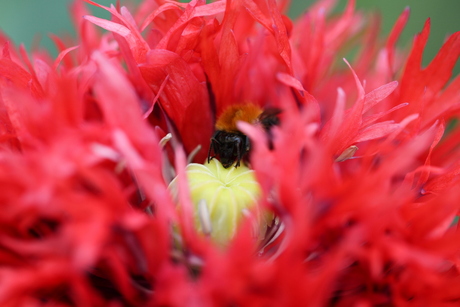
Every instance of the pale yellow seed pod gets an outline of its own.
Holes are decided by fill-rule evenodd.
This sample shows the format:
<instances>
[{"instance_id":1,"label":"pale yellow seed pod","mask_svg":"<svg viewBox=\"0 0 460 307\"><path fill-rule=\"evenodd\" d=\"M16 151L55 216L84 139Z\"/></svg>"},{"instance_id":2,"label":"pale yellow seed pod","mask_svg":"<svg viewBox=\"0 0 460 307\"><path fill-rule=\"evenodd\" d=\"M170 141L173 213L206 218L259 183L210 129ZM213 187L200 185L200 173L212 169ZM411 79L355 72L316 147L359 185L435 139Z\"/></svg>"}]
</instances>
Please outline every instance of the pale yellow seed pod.
<instances>
[{"instance_id":1,"label":"pale yellow seed pod","mask_svg":"<svg viewBox=\"0 0 460 307\"><path fill-rule=\"evenodd\" d=\"M270 214L262 213L257 203L261 193L260 187L255 177L254 171L245 166L224 168L217 159L212 159L209 164L200 164L192 163L187 166L186 172L191 194L191 198L194 205L194 220L195 226L199 232L210 236L216 243L225 244L235 234L243 216L247 216L254 221L254 236L258 238L263 238L267 225L272 219ZM169 185L174 197L177 196L177 189L176 178Z\"/></svg>"}]
</instances>

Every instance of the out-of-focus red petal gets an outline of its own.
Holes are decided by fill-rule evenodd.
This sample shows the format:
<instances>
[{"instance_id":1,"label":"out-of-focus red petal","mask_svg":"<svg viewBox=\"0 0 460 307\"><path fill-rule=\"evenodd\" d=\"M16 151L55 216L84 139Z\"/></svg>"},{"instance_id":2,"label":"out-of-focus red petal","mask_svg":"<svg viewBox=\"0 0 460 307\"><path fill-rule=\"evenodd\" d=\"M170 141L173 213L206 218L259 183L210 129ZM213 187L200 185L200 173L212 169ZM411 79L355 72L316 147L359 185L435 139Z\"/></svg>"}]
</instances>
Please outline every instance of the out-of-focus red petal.
<instances>
[{"instance_id":1,"label":"out-of-focus red petal","mask_svg":"<svg viewBox=\"0 0 460 307\"><path fill-rule=\"evenodd\" d=\"M408 9L403 12L384 46L377 43L378 21L368 23L367 16L355 10L355 1L350 1L344 14L331 14L336 1L320 0L294 23L280 13L288 1L262 0L192 1L188 3L168 3L163 0L146 1L134 16L120 2L108 8L89 0L85 1L111 12L112 21L80 16L88 15L80 0L73 7L79 30L79 41L67 43L55 38L60 53L55 61L38 51L29 56L22 47L19 55L5 44L0 60L0 263L0 306L118 306L183 305L210 306L296 306L304 302L317 306L381 306L385 305L455 306L460 298L459 257L460 227L452 224L458 213L460 174L458 139L459 95L460 77L449 82L450 72L459 53L460 34L451 35L427 69L420 68L423 49L428 37L429 23L415 41L401 78L398 70L405 62L395 45L408 17ZM215 118L226 106L247 101L281 108L280 123L269 132L244 122L236 125L251 141L250 163L264 192L259 205L275 213L279 235L262 248L250 235L251 223L244 223L226 248L218 248L194 231L185 173L186 155L198 145L203 146L197 160L204 161ZM166 186L176 171L179 175L181 212L176 206ZM336 61L355 47L360 52L348 69ZM158 140L168 133L174 136L166 146ZM95 30L94 23L112 32L101 35ZM164 158L169 154L175 168Z\"/></svg>"},{"instance_id":2,"label":"out-of-focus red petal","mask_svg":"<svg viewBox=\"0 0 460 307\"><path fill-rule=\"evenodd\" d=\"M291 57L290 43L288 39L287 31L282 16L278 10L276 2L272 0L268 0L268 11L271 17L266 17L261 9L259 8L257 3L252 0L247 0L244 4L253 17L259 22L269 31L274 35L277 42L278 51L281 57L285 63L287 67L287 71L290 72L292 71L290 56ZM262 5L262 2L258 3Z\"/></svg>"},{"instance_id":3,"label":"out-of-focus red petal","mask_svg":"<svg viewBox=\"0 0 460 307\"><path fill-rule=\"evenodd\" d=\"M33 67L29 60L29 58L26 51L24 46L22 44L20 47L20 53L22 57L22 58L26 65L33 80L33 84L36 86L38 91L40 91L41 94L43 90L39 80L37 76L37 72L36 71ZM34 92L33 95L36 95Z\"/></svg>"},{"instance_id":4,"label":"out-of-focus red petal","mask_svg":"<svg viewBox=\"0 0 460 307\"><path fill-rule=\"evenodd\" d=\"M384 112L382 112L368 116L364 119L363 124L363 126L367 126L373 123L377 120L384 117L393 112L408 105L408 103L402 103Z\"/></svg>"},{"instance_id":5,"label":"out-of-focus red petal","mask_svg":"<svg viewBox=\"0 0 460 307\"><path fill-rule=\"evenodd\" d=\"M179 19L168 31L161 40L156 47L158 49L162 49L175 50L177 42L181 33L187 25L190 22L196 17L200 17L218 14L223 12L225 7L225 2L218 1L213 4L206 5L203 1L194 0L187 4L183 13Z\"/></svg>"},{"instance_id":6,"label":"out-of-focus red petal","mask_svg":"<svg viewBox=\"0 0 460 307\"><path fill-rule=\"evenodd\" d=\"M367 111L381 101L386 98L396 89L398 85L398 81L393 81L378 88L366 94L364 98L364 107L363 112Z\"/></svg>"},{"instance_id":7,"label":"out-of-focus red petal","mask_svg":"<svg viewBox=\"0 0 460 307\"><path fill-rule=\"evenodd\" d=\"M353 140L356 142L362 142L383 137L395 131L399 128L399 124L398 124L391 121L389 122L381 122L370 126L363 129L358 132L358 136Z\"/></svg>"},{"instance_id":8,"label":"out-of-focus red petal","mask_svg":"<svg viewBox=\"0 0 460 307\"><path fill-rule=\"evenodd\" d=\"M121 126L129 131L131 125L139 125L139 121L136 122L137 117L141 114L138 102L136 95L128 81L124 76L120 68L100 53L93 53L93 59L98 66L98 72L100 75L95 85L95 89L99 98L101 106L105 113L105 119L109 125L117 126Z\"/></svg>"},{"instance_id":9,"label":"out-of-focus red petal","mask_svg":"<svg viewBox=\"0 0 460 307\"><path fill-rule=\"evenodd\" d=\"M426 158L424 166L431 166L431 156L434 148L440 141L445 131L445 125L443 122L438 125L434 125L433 129L436 129L436 133L434 137L433 143L430 146L428 154ZM420 174L419 180L417 186L421 186L427 181L430 174L430 172L429 171L425 171Z\"/></svg>"},{"instance_id":10,"label":"out-of-focus red petal","mask_svg":"<svg viewBox=\"0 0 460 307\"><path fill-rule=\"evenodd\" d=\"M151 23L152 23L155 18L164 12L168 11L169 10L175 10L180 11L180 6L175 3L165 3L157 9L151 12L144 21L140 27L141 31L144 31L147 26Z\"/></svg>"},{"instance_id":11,"label":"out-of-focus red petal","mask_svg":"<svg viewBox=\"0 0 460 307\"><path fill-rule=\"evenodd\" d=\"M67 48L61 52L59 54L55 61L54 66L53 68L56 69L64 58L65 58L67 54L74 50L78 48L78 46L73 46L75 47L71 47ZM66 66L71 66L68 64L66 64Z\"/></svg>"},{"instance_id":12,"label":"out-of-focus red petal","mask_svg":"<svg viewBox=\"0 0 460 307\"><path fill-rule=\"evenodd\" d=\"M6 81L11 83L19 89L25 90L29 90L31 94L37 97L41 97L41 90L40 85L33 81L31 74L26 71L20 66L7 57L2 57L0 60L0 70L1 84L5 84ZM2 86L5 87L5 85Z\"/></svg>"},{"instance_id":13,"label":"out-of-focus red petal","mask_svg":"<svg viewBox=\"0 0 460 307\"><path fill-rule=\"evenodd\" d=\"M445 190L457 185L459 180L460 168L460 163L457 162L448 168L444 174L440 175L433 179L428 181L423 188L426 193L439 193Z\"/></svg>"},{"instance_id":14,"label":"out-of-focus red petal","mask_svg":"<svg viewBox=\"0 0 460 307\"><path fill-rule=\"evenodd\" d=\"M84 0L89 3L97 6L106 10L112 14L116 21L111 21L105 20L92 16L85 16L86 19L92 22L101 27L114 32L122 36L126 39L137 62L144 62L146 54L150 48L139 32L139 30L135 24L133 24L134 20L131 16L126 10L122 9L122 14L118 13L114 7L108 8L98 4L90 0Z\"/></svg>"},{"instance_id":15,"label":"out-of-focus red petal","mask_svg":"<svg viewBox=\"0 0 460 307\"><path fill-rule=\"evenodd\" d=\"M349 146L354 143L354 138L358 132L362 122L362 115L364 108L365 99L364 94L364 89L358 78L352 68L352 71L356 85L358 89L358 97L356 102L353 107L345 112L343 116L343 120L340 124L340 128L335 136L329 136L329 140L334 147L334 151L336 155L338 155ZM339 142L331 140L339 140ZM337 115L338 118L341 115Z\"/></svg>"},{"instance_id":16,"label":"out-of-focus red petal","mask_svg":"<svg viewBox=\"0 0 460 307\"><path fill-rule=\"evenodd\" d=\"M74 1L71 5L71 16L75 25L75 28L80 38L80 47L81 53L78 55L82 58L87 57L92 51L97 49L97 47L100 43L98 34L94 25L86 21L82 16L89 15L89 12L85 5L83 1Z\"/></svg>"},{"instance_id":17,"label":"out-of-focus red petal","mask_svg":"<svg viewBox=\"0 0 460 307\"><path fill-rule=\"evenodd\" d=\"M159 145L157 144L152 144L153 155L146 160L138 153L126 135L122 131L118 130L113 133L114 144L126 159L128 164L140 186L148 197L158 208L157 213L163 223L176 220L176 215L170 193L167 190L162 174L162 170L159 165L161 160Z\"/></svg>"},{"instance_id":18,"label":"out-of-focus red petal","mask_svg":"<svg viewBox=\"0 0 460 307\"><path fill-rule=\"evenodd\" d=\"M437 93L444 87L451 77L451 72L460 54L460 33L455 33L446 41L437 55L425 69L421 69L422 54L429 35L430 22L428 19L423 30L416 38L410 55L407 62L401 82L400 102L410 102L410 108L406 111L422 110L422 125L431 124L434 120L433 115L441 114L443 110L438 107L446 107L432 102L436 92Z\"/></svg>"},{"instance_id":19,"label":"out-of-focus red petal","mask_svg":"<svg viewBox=\"0 0 460 307\"><path fill-rule=\"evenodd\" d=\"M164 86L159 98L161 107L173 122L185 147L187 152L191 152L197 145L201 145L202 149L197 156L197 161L203 161L207 153L203 148L207 148L212 131L212 125L211 114L207 92L206 85L197 80L187 63L175 53L165 50L153 50L149 53L147 64L141 65L140 69L143 76L154 92L158 93L162 83L168 76L168 80Z\"/></svg>"},{"instance_id":20,"label":"out-of-focus red petal","mask_svg":"<svg viewBox=\"0 0 460 307\"><path fill-rule=\"evenodd\" d=\"M129 29L125 26L118 23L117 23L100 18L93 16L85 16L85 19L107 30L118 34L125 38L130 46L135 46L136 44L136 40Z\"/></svg>"},{"instance_id":21,"label":"out-of-focus red petal","mask_svg":"<svg viewBox=\"0 0 460 307\"><path fill-rule=\"evenodd\" d=\"M394 25L392 30L387 40L385 47L387 54L388 67L390 76L394 77L393 76L395 68L394 66L395 64L394 56L396 43L408 20L409 19L410 11L409 7L406 7L399 17Z\"/></svg>"}]
</instances>

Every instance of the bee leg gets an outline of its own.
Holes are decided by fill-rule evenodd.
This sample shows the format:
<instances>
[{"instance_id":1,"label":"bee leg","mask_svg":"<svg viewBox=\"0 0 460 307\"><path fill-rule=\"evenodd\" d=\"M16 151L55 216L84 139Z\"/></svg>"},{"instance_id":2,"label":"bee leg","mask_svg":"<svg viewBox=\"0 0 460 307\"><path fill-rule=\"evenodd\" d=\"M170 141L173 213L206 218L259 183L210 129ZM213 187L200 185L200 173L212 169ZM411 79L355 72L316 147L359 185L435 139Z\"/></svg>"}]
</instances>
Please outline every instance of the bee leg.
<instances>
[{"instance_id":1,"label":"bee leg","mask_svg":"<svg viewBox=\"0 0 460 307\"><path fill-rule=\"evenodd\" d=\"M247 136L244 136L244 138L239 138L235 140L236 144L237 154L237 162L235 165L235 167L239 167L240 165L240 163L244 156L247 151L247 146L249 145Z\"/></svg>"},{"instance_id":2,"label":"bee leg","mask_svg":"<svg viewBox=\"0 0 460 307\"><path fill-rule=\"evenodd\" d=\"M215 139L211 138L211 141L210 146L208 152L207 162L210 163L210 161L216 156L212 156L211 153L212 151L216 152L215 151L214 145Z\"/></svg>"},{"instance_id":3,"label":"bee leg","mask_svg":"<svg viewBox=\"0 0 460 307\"><path fill-rule=\"evenodd\" d=\"M241 154L241 140L237 138L235 138L235 142L236 154L237 161L235 165L235 169L236 168L240 166Z\"/></svg>"},{"instance_id":4,"label":"bee leg","mask_svg":"<svg viewBox=\"0 0 460 307\"><path fill-rule=\"evenodd\" d=\"M245 147L245 153L250 151L251 147L251 144L248 137L246 135L244 140L245 144L244 149Z\"/></svg>"},{"instance_id":5,"label":"bee leg","mask_svg":"<svg viewBox=\"0 0 460 307\"><path fill-rule=\"evenodd\" d=\"M210 163L210 161L216 156L212 156L211 154L212 150L215 154L217 150L216 149L217 144L219 144L219 143L216 138L219 134L219 131L216 131L213 136L212 136L210 140L211 140L208 152L207 162Z\"/></svg>"},{"instance_id":6,"label":"bee leg","mask_svg":"<svg viewBox=\"0 0 460 307\"><path fill-rule=\"evenodd\" d=\"M211 156L211 152L213 149L213 140L211 137L211 142L209 147L207 159L207 162L210 163L210 161L215 157Z\"/></svg>"}]
</instances>

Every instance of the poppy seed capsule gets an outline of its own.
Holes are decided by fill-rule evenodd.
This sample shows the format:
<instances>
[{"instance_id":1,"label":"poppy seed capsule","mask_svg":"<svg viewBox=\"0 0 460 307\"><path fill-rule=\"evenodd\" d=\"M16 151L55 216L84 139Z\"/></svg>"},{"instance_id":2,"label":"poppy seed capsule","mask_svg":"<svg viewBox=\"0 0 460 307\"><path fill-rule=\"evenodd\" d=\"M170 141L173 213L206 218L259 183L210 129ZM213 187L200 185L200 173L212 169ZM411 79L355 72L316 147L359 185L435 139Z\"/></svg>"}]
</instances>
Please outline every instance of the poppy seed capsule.
<instances>
[{"instance_id":1,"label":"poppy seed capsule","mask_svg":"<svg viewBox=\"0 0 460 307\"><path fill-rule=\"evenodd\" d=\"M271 220L268 214L261 214L261 210L257 206L257 201L261 194L260 187L255 177L254 172L245 166L225 168L222 165L216 158L205 164L200 164L192 163L187 166L186 171L191 197L194 207L194 223L197 231L205 235L209 235L213 241L219 244L224 244L230 240L236 232L243 216L247 216L254 221L254 230L256 238L263 238L267 225ZM170 189L174 197L178 195L176 177L170 184Z\"/></svg>"}]
</instances>

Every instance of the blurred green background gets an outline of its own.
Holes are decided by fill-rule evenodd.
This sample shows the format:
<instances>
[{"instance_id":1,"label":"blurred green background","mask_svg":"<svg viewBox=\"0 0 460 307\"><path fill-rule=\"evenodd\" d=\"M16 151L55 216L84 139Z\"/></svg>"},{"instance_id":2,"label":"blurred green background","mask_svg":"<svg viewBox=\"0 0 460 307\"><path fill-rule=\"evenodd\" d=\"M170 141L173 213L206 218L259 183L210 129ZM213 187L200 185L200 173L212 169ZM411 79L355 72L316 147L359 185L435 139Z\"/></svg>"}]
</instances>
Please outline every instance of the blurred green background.
<instances>
[{"instance_id":1,"label":"blurred green background","mask_svg":"<svg viewBox=\"0 0 460 307\"><path fill-rule=\"evenodd\" d=\"M460 30L460 19L458 15L460 11L460 0L357 0L358 7L368 11L377 10L381 12L382 17L382 35L388 33L396 19L406 6L411 7L411 14L409 22L402 36L400 45L405 46L411 43L413 35L421 30L424 22L429 16L432 21L431 33L424 57L425 64L431 60L442 44L447 35ZM37 43L48 48L55 54L55 50L48 36L49 32L60 35L67 33L73 33L72 24L70 20L68 9L71 0L0 0L0 29L13 39L16 44L23 43L29 50L31 45ZM315 0L293 0L290 12L291 17L296 17ZM104 11L96 8L92 11L98 16L108 18ZM116 0L95 0L106 6ZM343 8L347 2L346 0L339 0L339 9Z\"/></svg>"}]
</instances>

